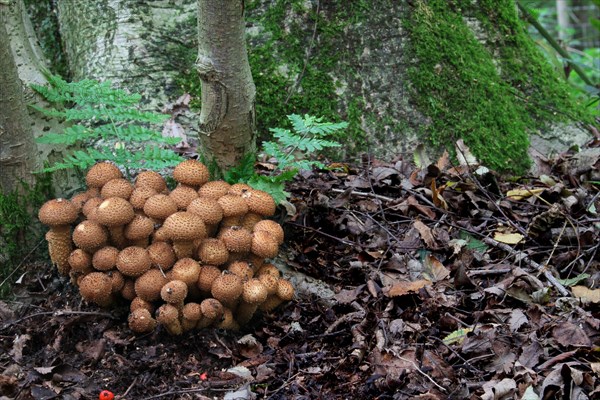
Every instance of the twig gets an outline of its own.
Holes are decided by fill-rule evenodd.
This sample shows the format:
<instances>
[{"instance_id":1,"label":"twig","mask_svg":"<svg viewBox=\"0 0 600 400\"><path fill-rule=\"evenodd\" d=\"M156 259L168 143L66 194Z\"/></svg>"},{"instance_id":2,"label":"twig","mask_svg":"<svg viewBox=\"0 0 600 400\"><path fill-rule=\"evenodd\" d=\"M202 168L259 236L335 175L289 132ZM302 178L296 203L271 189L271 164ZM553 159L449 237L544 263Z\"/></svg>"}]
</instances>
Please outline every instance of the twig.
<instances>
[{"instance_id":1,"label":"twig","mask_svg":"<svg viewBox=\"0 0 600 400\"><path fill-rule=\"evenodd\" d=\"M398 358L413 365L416 371L423 375L425 377L431 382L439 389L446 394L447 390L447 389L438 384L434 379L421 370L415 362L411 360L398 355L396 355Z\"/></svg>"},{"instance_id":2,"label":"twig","mask_svg":"<svg viewBox=\"0 0 600 400\"><path fill-rule=\"evenodd\" d=\"M205 392L206 391L210 389L204 388L198 388L196 389L187 389L172 391L170 391L141 399L142 400L149 400L174 395L193 393Z\"/></svg>"},{"instance_id":3,"label":"twig","mask_svg":"<svg viewBox=\"0 0 600 400\"><path fill-rule=\"evenodd\" d=\"M538 272L543 273L547 280L559 291L561 295L566 296L570 296L570 294L566 288L543 266L530 259L525 253L514 249L510 246L506 244L502 243L490 238L483 238L483 241L487 244L500 249L507 252L520 261L524 262L528 265L536 269Z\"/></svg>"},{"instance_id":4,"label":"twig","mask_svg":"<svg viewBox=\"0 0 600 400\"><path fill-rule=\"evenodd\" d=\"M0 283L0 287L2 287L7 281L9 279L16 273L24 263L31 255L45 240L41 240L41 241L37 243L37 244L22 260L8 276Z\"/></svg>"},{"instance_id":5,"label":"twig","mask_svg":"<svg viewBox=\"0 0 600 400\"><path fill-rule=\"evenodd\" d=\"M363 197L367 197L376 198L385 201L392 201L396 200L396 199L373 193L369 192L363 192L351 191L349 195L353 195ZM331 189L332 192L343 193L345 192L345 190L334 188Z\"/></svg>"},{"instance_id":6,"label":"twig","mask_svg":"<svg viewBox=\"0 0 600 400\"><path fill-rule=\"evenodd\" d=\"M349 245L357 245L357 243L344 239L335 237L324 232L319 229L316 229L306 225L302 225L297 223L291 222L287 222L287 224L295 226L315 232L320 234L331 239L339 241L344 244Z\"/></svg>"},{"instance_id":7,"label":"twig","mask_svg":"<svg viewBox=\"0 0 600 400\"><path fill-rule=\"evenodd\" d=\"M119 396L119 399L126 399L128 394L133 387L134 387L137 382L138 377L136 376L133 381L129 386L125 392L124 391L123 395Z\"/></svg>"},{"instance_id":8,"label":"twig","mask_svg":"<svg viewBox=\"0 0 600 400\"><path fill-rule=\"evenodd\" d=\"M106 317L111 319L115 319L117 318L110 313L97 312L87 311L78 311L60 310L56 310L58 311L42 312L36 313L28 315L16 320L7 323L0 327L0 330L3 330L13 325L15 325L25 320L39 316L49 315L53 316L78 315L84 315Z\"/></svg>"}]
</instances>

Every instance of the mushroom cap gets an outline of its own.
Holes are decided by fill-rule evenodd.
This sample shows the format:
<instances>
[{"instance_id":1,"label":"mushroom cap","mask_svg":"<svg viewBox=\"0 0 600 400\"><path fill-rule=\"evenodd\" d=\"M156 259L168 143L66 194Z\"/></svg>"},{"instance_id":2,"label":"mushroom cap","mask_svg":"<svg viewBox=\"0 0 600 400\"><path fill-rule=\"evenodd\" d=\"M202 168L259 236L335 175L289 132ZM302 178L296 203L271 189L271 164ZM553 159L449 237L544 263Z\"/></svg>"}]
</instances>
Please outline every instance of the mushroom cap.
<instances>
[{"instance_id":1,"label":"mushroom cap","mask_svg":"<svg viewBox=\"0 0 600 400\"><path fill-rule=\"evenodd\" d=\"M265 231L257 231L252 234L252 239L251 252L256 255L260 257L267 258L271 258L275 257L278 253L279 249L279 245L277 241L269 232Z\"/></svg>"},{"instance_id":2,"label":"mushroom cap","mask_svg":"<svg viewBox=\"0 0 600 400\"><path fill-rule=\"evenodd\" d=\"M198 257L201 262L205 264L214 265L221 265L226 263L229 257L229 253L225 244L223 241L217 238L205 238L201 243L198 249Z\"/></svg>"},{"instance_id":3,"label":"mushroom cap","mask_svg":"<svg viewBox=\"0 0 600 400\"><path fill-rule=\"evenodd\" d=\"M221 302L213 298L208 298L203 300L200 304L202 313L204 317L211 319L215 319L220 318L223 314L224 308Z\"/></svg>"},{"instance_id":4,"label":"mushroom cap","mask_svg":"<svg viewBox=\"0 0 600 400\"><path fill-rule=\"evenodd\" d=\"M175 253L172 246L168 242L155 242L148 246L147 249L153 266L157 267L163 270L171 269L177 260Z\"/></svg>"},{"instance_id":5,"label":"mushroom cap","mask_svg":"<svg viewBox=\"0 0 600 400\"><path fill-rule=\"evenodd\" d=\"M125 278L120 272L116 270L112 270L112 271L107 272L108 276L111 278L112 286L112 293L115 294L120 292L124 286L125 282Z\"/></svg>"},{"instance_id":6,"label":"mushroom cap","mask_svg":"<svg viewBox=\"0 0 600 400\"><path fill-rule=\"evenodd\" d=\"M226 194L218 199L217 201L223 210L223 217L241 216L246 214L248 211L248 206L245 200L241 196L237 195L230 194Z\"/></svg>"},{"instance_id":7,"label":"mushroom cap","mask_svg":"<svg viewBox=\"0 0 600 400\"><path fill-rule=\"evenodd\" d=\"M265 274L261 275L258 275L258 278L263 285L264 285L266 289L270 296L271 295L277 293L278 285L279 278L269 274Z\"/></svg>"},{"instance_id":8,"label":"mushroom cap","mask_svg":"<svg viewBox=\"0 0 600 400\"><path fill-rule=\"evenodd\" d=\"M149 256L148 251L144 248L136 246L131 246L125 248L119 252L116 265L119 271L126 276L133 277L137 277L145 273L151 266L151 260Z\"/></svg>"},{"instance_id":9,"label":"mushroom cap","mask_svg":"<svg viewBox=\"0 0 600 400\"><path fill-rule=\"evenodd\" d=\"M239 253L243 253L251 251L252 241L252 233L248 230L239 226L233 226L223 230L221 234L219 235L221 240L224 242L227 248L230 252Z\"/></svg>"},{"instance_id":10,"label":"mushroom cap","mask_svg":"<svg viewBox=\"0 0 600 400\"><path fill-rule=\"evenodd\" d=\"M93 256L92 260L92 264L96 270L101 271L110 271L116 267L117 258L119 254L119 250L117 248L110 246L105 246L96 251Z\"/></svg>"},{"instance_id":11,"label":"mushroom cap","mask_svg":"<svg viewBox=\"0 0 600 400\"><path fill-rule=\"evenodd\" d=\"M188 293L188 287L186 283L180 280L173 280L166 283L162 288L160 292L161 298L166 302L172 304L182 304Z\"/></svg>"},{"instance_id":12,"label":"mushroom cap","mask_svg":"<svg viewBox=\"0 0 600 400\"><path fill-rule=\"evenodd\" d=\"M138 186L140 187L135 187L129 198L130 203L131 203L135 210L142 210L148 198L159 193L151 187L147 186Z\"/></svg>"},{"instance_id":13,"label":"mushroom cap","mask_svg":"<svg viewBox=\"0 0 600 400\"><path fill-rule=\"evenodd\" d=\"M174 280L179 280L185 282L189 286L195 286L199 278L200 273L202 268L198 262L191 258L182 258L177 261L172 268L168 271L168 275L169 279Z\"/></svg>"},{"instance_id":14,"label":"mushroom cap","mask_svg":"<svg viewBox=\"0 0 600 400\"><path fill-rule=\"evenodd\" d=\"M38 213L38 218L42 224L53 227L53 226L68 225L72 223L77 219L79 212L76 206L67 199L59 198L50 200L43 204Z\"/></svg>"},{"instance_id":15,"label":"mushroom cap","mask_svg":"<svg viewBox=\"0 0 600 400\"><path fill-rule=\"evenodd\" d=\"M136 296L135 289L134 287L135 283L133 279L125 277L125 282L123 287L121 290L121 296L125 299L130 301L134 299Z\"/></svg>"},{"instance_id":16,"label":"mushroom cap","mask_svg":"<svg viewBox=\"0 0 600 400\"><path fill-rule=\"evenodd\" d=\"M167 195L163 194L157 194L148 198L145 203L143 207L144 213L148 216L160 220L164 220L169 216L173 214L178 211L177 205L174 200Z\"/></svg>"},{"instance_id":17,"label":"mushroom cap","mask_svg":"<svg viewBox=\"0 0 600 400\"><path fill-rule=\"evenodd\" d=\"M264 216L271 216L275 214L276 208L276 204L272 196L268 193L264 191L255 189L250 189L242 193L241 196L246 202L248 206L249 211Z\"/></svg>"},{"instance_id":18,"label":"mushroom cap","mask_svg":"<svg viewBox=\"0 0 600 400\"><path fill-rule=\"evenodd\" d=\"M142 308L138 308L131 311L128 317L128 325L131 330L136 333L146 333L151 332L155 329L157 325L157 321L153 318L149 310Z\"/></svg>"},{"instance_id":19,"label":"mushroom cap","mask_svg":"<svg viewBox=\"0 0 600 400\"><path fill-rule=\"evenodd\" d=\"M134 310L142 308L147 310L150 314L154 313L155 308L153 304L151 302L144 300L143 299L139 297L135 297L132 301L131 299L130 308L130 312L134 311Z\"/></svg>"},{"instance_id":20,"label":"mushroom cap","mask_svg":"<svg viewBox=\"0 0 600 400\"><path fill-rule=\"evenodd\" d=\"M259 222L263 220L263 216L254 212L248 212L248 213L244 215L241 219L239 223L239 225L251 231L253 231L255 225Z\"/></svg>"},{"instance_id":21,"label":"mushroom cap","mask_svg":"<svg viewBox=\"0 0 600 400\"><path fill-rule=\"evenodd\" d=\"M216 200L221 197L228 193L229 189L230 189L231 185L225 181L221 180L211 181L206 183L199 188L198 193L200 197L207 197L212 198Z\"/></svg>"},{"instance_id":22,"label":"mushroom cap","mask_svg":"<svg viewBox=\"0 0 600 400\"><path fill-rule=\"evenodd\" d=\"M267 264L263 264L257 272L257 276L264 275L271 275L277 278L281 277L281 273L279 270L275 265L270 263L265 263Z\"/></svg>"},{"instance_id":23,"label":"mushroom cap","mask_svg":"<svg viewBox=\"0 0 600 400\"><path fill-rule=\"evenodd\" d=\"M242 298L246 303L253 304L259 304L265 301L268 295L268 291L262 282L258 278L253 278L244 283L243 287Z\"/></svg>"},{"instance_id":24,"label":"mushroom cap","mask_svg":"<svg viewBox=\"0 0 600 400\"><path fill-rule=\"evenodd\" d=\"M214 280L211 289L212 297L224 304L232 304L241 296L243 289L243 283L241 278L235 274L223 273Z\"/></svg>"},{"instance_id":25,"label":"mushroom cap","mask_svg":"<svg viewBox=\"0 0 600 400\"><path fill-rule=\"evenodd\" d=\"M206 228L204 223L200 217L189 212L181 211L173 214L166 218L163 224L163 227L166 231L167 236L172 240L177 241L192 241L196 239L206 237Z\"/></svg>"},{"instance_id":26,"label":"mushroom cap","mask_svg":"<svg viewBox=\"0 0 600 400\"><path fill-rule=\"evenodd\" d=\"M154 171L141 171L137 176L134 183L135 188L144 187L152 188L158 193L164 192L167 188L165 179L158 173Z\"/></svg>"},{"instance_id":27,"label":"mushroom cap","mask_svg":"<svg viewBox=\"0 0 600 400\"><path fill-rule=\"evenodd\" d=\"M193 187L185 185L180 184L170 192L168 196L174 200L179 210L186 210L188 206L194 199L198 198L197 191Z\"/></svg>"},{"instance_id":28,"label":"mushroom cap","mask_svg":"<svg viewBox=\"0 0 600 400\"><path fill-rule=\"evenodd\" d=\"M84 250L92 252L108 243L108 230L97 222L89 220L84 220L76 226L73 232L72 239L76 246Z\"/></svg>"},{"instance_id":29,"label":"mushroom cap","mask_svg":"<svg viewBox=\"0 0 600 400\"><path fill-rule=\"evenodd\" d=\"M148 238L154 231L154 222L151 218L141 214L136 214L132 220L125 226L124 231L124 235L127 239L132 240L136 240Z\"/></svg>"},{"instance_id":30,"label":"mushroom cap","mask_svg":"<svg viewBox=\"0 0 600 400\"><path fill-rule=\"evenodd\" d=\"M79 212L81 212L84 204L91 198L90 194L86 191L87 192L81 192L74 195L70 200L73 205L77 208Z\"/></svg>"},{"instance_id":31,"label":"mushroom cap","mask_svg":"<svg viewBox=\"0 0 600 400\"><path fill-rule=\"evenodd\" d=\"M140 276L135 280L134 289L137 296L141 299L150 302L159 300L162 287L168 282L168 280L159 269L150 269Z\"/></svg>"},{"instance_id":32,"label":"mushroom cap","mask_svg":"<svg viewBox=\"0 0 600 400\"><path fill-rule=\"evenodd\" d=\"M92 220L95 218L95 214L97 210L97 208L104 200L100 197L90 197L84 204L81 211L88 219Z\"/></svg>"},{"instance_id":33,"label":"mushroom cap","mask_svg":"<svg viewBox=\"0 0 600 400\"><path fill-rule=\"evenodd\" d=\"M228 271L240 277L243 281L247 281L247 280L252 278L254 274L254 271L248 262L241 260L231 262L227 268Z\"/></svg>"},{"instance_id":34,"label":"mushroom cap","mask_svg":"<svg viewBox=\"0 0 600 400\"><path fill-rule=\"evenodd\" d=\"M182 313L182 318L192 321L197 321L203 316L200 304L195 302L188 302L183 306Z\"/></svg>"},{"instance_id":35,"label":"mushroom cap","mask_svg":"<svg viewBox=\"0 0 600 400\"><path fill-rule=\"evenodd\" d=\"M281 225L275 221L267 219L265 219L256 223L253 228L253 232L262 231L267 231L277 240L278 244L282 244L284 241L284 231Z\"/></svg>"},{"instance_id":36,"label":"mushroom cap","mask_svg":"<svg viewBox=\"0 0 600 400\"><path fill-rule=\"evenodd\" d=\"M230 194L237 195L235 196L240 196L245 192L252 189L253 188L249 185L245 183L238 183L232 184L228 192Z\"/></svg>"},{"instance_id":37,"label":"mushroom cap","mask_svg":"<svg viewBox=\"0 0 600 400\"><path fill-rule=\"evenodd\" d=\"M193 159L189 159L180 163L174 168L173 177L178 183L198 187L206 183L210 179L208 168L200 161Z\"/></svg>"},{"instance_id":38,"label":"mushroom cap","mask_svg":"<svg viewBox=\"0 0 600 400\"><path fill-rule=\"evenodd\" d=\"M121 172L117 166L109 162L99 162L92 166L88 171L86 175L86 183L88 187L93 188L101 188L105 184L112 179L123 178L123 176Z\"/></svg>"},{"instance_id":39,"label":"mushroom cap","mask_svg":"<svg viewBox=\"0 0 600 400\"><path fill-rule=\"evenodd\" d=\"M132 205L125 199L118 197L112 197L103 201L98 207L96 214L97 221L103 225L110 227L123 226L132 221L135 215Z\"/></svg>"},{"instance_id":40,"label":"mushroom cap","mask_svg":"<svg viewBox=\"0 0 600 400\"><path fill-rule=\"evenodd\" d=\"M293 286L290 281L286 280L287 279L280 278L278 281L277 291L276 293L277 295L281 300L288 301L293 299L295 291Z\"/></svg>"},{"instance_id":41,"label":"mushroom cap","mask_svg":"<svg viewBox=\"0 0 600 400\"><path fill-rule=\"evenodd\" d=\"M70 254L68 258L68 262L71 268L72 272L84 273L91 272L92 262L92 256L88 253L81 249L74 249Z\"/></svg>"},{"instance_id":42,"label":"mushroom cap","mask_svg":"<svg viewBox=\"0 0 600 400\"><path fill-rule=\"evenodd\" d=\"M211 291L212 285L215 279L222 274L222 271L217 267L213 265L203 265L201 268L200 273L198 277L197 286L200 290L207 293Z\"/></svg>"},{"instance_id":43,"label":"mushroom cap","mask_svg":"<svg viewBox=\"0 0 600 400\"><path fill-rule=\"evenodd\" d=\"M223 210L217 200L209 197L198 197L189 203L186 210L191 213L198 215L206 224L218 224L222 220L223 216Z\"/></svg>"},{"instance_id":44,"label":"mushroom cap","mask_svg":"<svg viewBox=\"0 0 600 400\"><path fill-rule=\"evenodd\" d=\"M82 278L79 283L79 288L82 298L88 301L93 302L101 306L105 306L110 303L112 291L112 283L111 279L107 274L100 272L91 272Z\"/></svg>"},{"instance_id":45,"label":"mushroom cap","mask_svg":"<svg viewBox=\"0 0 600 400\"><path fill-rule=\"evenodd\" d=\"M110 180L103 185L100 192L100 196L105 199L112 197L119 197L125 199L129 199L133 191L133 185L127 180L123 178L116 178Z\"/></svg>"}]
</instances>

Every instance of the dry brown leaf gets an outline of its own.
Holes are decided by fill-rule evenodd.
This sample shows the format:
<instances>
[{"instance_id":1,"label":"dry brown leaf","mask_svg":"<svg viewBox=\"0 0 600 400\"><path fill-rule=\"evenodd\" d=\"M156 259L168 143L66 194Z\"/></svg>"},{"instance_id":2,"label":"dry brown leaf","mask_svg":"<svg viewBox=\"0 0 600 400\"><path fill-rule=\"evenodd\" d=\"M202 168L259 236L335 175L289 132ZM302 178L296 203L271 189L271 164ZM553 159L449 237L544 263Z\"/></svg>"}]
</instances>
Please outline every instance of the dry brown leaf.
<instances>
[{"instance_id":1,"label":"dry brown leaf","mask_svg":"<svg viewBox=\"0 0 600 400\"><path fill-rule=\"evenodd\" d=\"M411 281L406 281L398 282L394 284L388 289L387 294L388 297L396 297L405 295L410 293L414 293L426 286L430 286L432 282L428 280L422 279L423 280Z\"/></svg>"},{"instance_id":2,"label":"dry brown leaf","mask_svg":"<svg viewBox=\"0 0 600 400\"><path fill-rule=\"evenodd\" d=\"M445 184L438 188L436 185L435 179L431 181L432 200L435 206L439 207L446 210L448 209L448 206L445 200L442 195L443 192L445 188Z\"/></svg>"},{"instance_id":3,"label":"dry brown leaf","mask_svg":"<svg viewBox=\"0 0 600 400\"><path fill-rule=\"evenodd\" d=\"M564 322L554 327L552 335L556 342L565 347L590 347L592 343L590 339L584 330L580 327L570 322Z\"/></svg>"},{"instance_id":4,"label":"dry brown leaf","mask_svg":"<svg viewBox=\"0 0 600 400\"><path fill-rule=\"evenodd\" d=\"M431 229L419 220L414 220L413 225L417 230L423 240L429 248L434 249L438 247L434 237Z\"/></svg>"},{"instance_id":5,"label":"dry brown leaf","mask_svg":"<svg viewBox=\"0 0 600 400\"><path fill-rule=\"evenodd\" d=\"M443 280L449 277L450 272L434 255L428 254L425 258L423 265L423 276L428 280L434 282L438 282Z\"/></svg>"},{"instance_id":6,"label":"dry brown leaf","mask_svg":"<svg viewBox=\"0 0 600 400\"><path fill-rule=\"evenodd\" d=\"M518 233L508 233L496 232L494 235L494 240L495 240L502 243L509 244L517 244L523 240L524 236Z\"/></svg>"},{"instance_id":7,"label":"dry brown leaf","mask_svg":"<svg viewBox=\"0 0 600 400\"><path fill-rule=\"evenodd\" d=\"M600 289L589 289L587 286L578 285L571 288L574 296L580 299L584 303L600 303Z\"/></svg>"},{"instance_id":8,"label":"dry brown leaf","mask_svg":"<svg viewBox=\"0 0 600 400\"><path fill-rule=\"evenodd\" d=\"M422 214L428 217L428 218L435 219L436 215L434 211L429 207L420 204L414 196L409 196L407 199L407 204L415 209Z\"/></svg>"},{"instance_id":9,"label":"dry brown leaf","mask_svg":"<svg viewBox=\"0 0 600 400\"><path fill-rule=\"evenodd\" d=\"M509 190L506 194L507 197L513 200L521 200L532 196L541 194L545 189L543 188L538 188L536 189L517 189Z\"/></svg>"}]
</instances>

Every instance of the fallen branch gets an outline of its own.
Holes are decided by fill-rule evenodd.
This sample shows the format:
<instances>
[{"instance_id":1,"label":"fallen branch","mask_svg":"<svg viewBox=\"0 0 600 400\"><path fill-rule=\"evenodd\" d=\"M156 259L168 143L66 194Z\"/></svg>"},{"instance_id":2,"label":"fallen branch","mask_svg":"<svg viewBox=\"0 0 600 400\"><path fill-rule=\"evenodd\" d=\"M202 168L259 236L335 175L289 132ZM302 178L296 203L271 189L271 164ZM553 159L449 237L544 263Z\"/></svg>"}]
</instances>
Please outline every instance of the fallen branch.
<instances>
[{"instance_id":1,"label":"fallen branch","mask_svg":"<svg viewBox=\"0 0 600 400\"><path fill-rule=\"evenodd\" d=\"M539 264L532 260L523 252L516 250L510 246L506 244L502 243L490 238L483 238L483 242L487 244L500 249L512 255L516 260L521 261L537 270L538 272L542 273L551 284L559 291L561 295L569 297L570 295L569 291L557 280L545 266Z\"/></svg>"}]
</instances>

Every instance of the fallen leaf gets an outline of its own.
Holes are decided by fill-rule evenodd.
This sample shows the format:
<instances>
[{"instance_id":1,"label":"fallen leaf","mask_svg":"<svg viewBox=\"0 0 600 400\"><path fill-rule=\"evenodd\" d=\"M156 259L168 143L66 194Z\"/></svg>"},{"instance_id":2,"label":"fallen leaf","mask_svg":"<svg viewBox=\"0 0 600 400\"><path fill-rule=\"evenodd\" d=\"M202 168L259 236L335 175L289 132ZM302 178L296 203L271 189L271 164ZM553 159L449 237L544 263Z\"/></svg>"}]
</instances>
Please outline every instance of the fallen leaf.
<instances>
[{"instance_id":1,"label":"fallen leaf","mask_svg":"<svg viewBox=\"0 0 600 400\"><path fill-rule=\"evenodd\" d=\"M516 391L517 385L514 379L506 378L500 381L491 381L486 383L482 386L484 393L481 397L482 400L496 400L512 398L515 391Z\"/></svg>"},{"instance_id":2,"label":"fallen leaf","mask_svg":"<svg viewBox=\"0 0 600 400\"><path fill-rule=\"evenodd\" d=\"M524 199L532 196L541 194L545 189L543 188L539 188L535 189L517 189L509 190L506 194L507 197L513 200L522 200Z\"/></svg>"},{"instance_id":3,"label":"fallen leaf","mask_svg":"<svg viewBox=\"0 0 600 400\"><path fill-rule=\"evenodd\" d=\"M474 328L463 328L452 332L443 339L443 343L447 345L454 344L462 344L468 333L472 332Z\"/></svg>"},{"instance_id":4,"label":"fallen leaf","mask_svg":"<svg viewBox=\"0 0 600 400\"><path fill-rule=\"evenodd\" d=\"M509 244L517 244L523 240L524 236L519 233L506 233L496 232L494 235L494 240L495 240L502 243Z\"/></svg>"},{"instance_id":5,"label":"fallen leaf","mask_svg":"<svg viewBox=\"0 0 600 400\"><path fill-rule=\"evenodd\" d=\"M19 363L22 359L24 347L31 338L31 336L27 334L17 335L13 341L13 347L10 352L10 354L14 359L15 362Z\"/></svg>"},{"instance_id":6,"label":"fallen leaf","mask_svg":"<svg viewBox=\"0 0 600 400\"><path fill-rule=\"evenodd\" d=\"M432 249L436 249L438 246L436 242L431 229L419 220L414 220L413 225L418 232L419 232L420 236L426 244L428 248Z\"/></svg>"},{"instance_id":7,"label":"fallen leaf","mask_svg":"<svg viewBox=\"0 0 600 400\"><path fill-rule=\"evenodd\" d=\"M578 285L571 288L574 296L584 303L600 303L600 289L590 289L585 286Z\"/></svg>"},{"instance_id":8,"label":"fallen leaf","mask_svg":"<svg viewBox=\"0 0 600 400\"><path fill-rule=\"evenodd\" d=\"M511 312L511 315L509 319L510 330L513 332L517 332L522 326L528 323L528 319L526 315L524 314L522 310L518 309L516 309Z\"/></svg>"},{"instance_id":9,"label":"fallen leaf","mask_svg":"<svg viewBox=\"0 0 600 400\"><path fill-rule=\"evenodd\" d=\"M404 281L398 282L394 284L388 289L387 294L388 297L395 297L402 296L407 294L416 292L424 287L432 284L432 282L428 280L422 279L423 280L411 281Z\"/></svg>"},{"instance_id":10,"label":"fallen leaf","mask_svg":"<svg viewBox=\"0 0 600 400\"><path fill-rule=\"evenodd\" d=\"M570 322L564 322L554 327L552 334L553 338L560 344L565 347L590 347L592 343L591 342L588 336L582 328Z\"/></svg>"},{"instance_id":11,"label":"fallen leaf","mask_svg":"<svg viewBox=\"0 0 600 400\"><path fill-rule=\"evenodd\" d=\"M469 147L465 144L463 139L458 139L455 146L456 152L456 156L461 166L468 166L475 165L479 164L478 160L471 152Z\"/></svg>"},{"instance_id":12,"label":"fallen leaf","mask_svg":"<svg viewBox=\"0 0 600 400\"><path fill-rule=\"evenodd\" d=\"M423 265L423 277L427 280L433 282L438 282L444 280L449 277L450 271L434 256L430 254L427 254L424 260Z\"/></svg>"}]
</instances>

